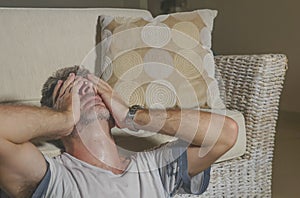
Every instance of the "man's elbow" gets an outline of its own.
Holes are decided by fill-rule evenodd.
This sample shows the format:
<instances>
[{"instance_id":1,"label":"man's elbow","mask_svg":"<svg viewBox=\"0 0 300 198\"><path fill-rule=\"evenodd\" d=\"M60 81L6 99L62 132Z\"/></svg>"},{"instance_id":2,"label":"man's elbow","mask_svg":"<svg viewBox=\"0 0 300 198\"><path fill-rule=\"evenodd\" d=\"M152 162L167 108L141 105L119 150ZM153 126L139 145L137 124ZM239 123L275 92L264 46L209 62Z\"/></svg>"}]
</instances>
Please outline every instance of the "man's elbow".
<instances>
[{"instance_id":1,"label":"man's elbow","mask_svg":"<svg viewBox=\"0 0 300 198\"><path fill-rule=\"evenodd\" d=\"M223 129L222 142L226 147L228 150L234 146L237 140L238 134L238 124L232 119L228 117L226 117L226 118Z\"/></svg>"}]
</instances>

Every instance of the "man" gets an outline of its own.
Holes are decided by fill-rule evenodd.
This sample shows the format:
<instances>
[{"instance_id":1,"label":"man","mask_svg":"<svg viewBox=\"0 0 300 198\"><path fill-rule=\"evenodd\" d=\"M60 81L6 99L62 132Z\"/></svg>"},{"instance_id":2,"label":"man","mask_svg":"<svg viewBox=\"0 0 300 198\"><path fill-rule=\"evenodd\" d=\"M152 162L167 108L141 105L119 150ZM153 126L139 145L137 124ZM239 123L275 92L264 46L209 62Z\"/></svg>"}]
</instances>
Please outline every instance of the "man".
<instances>
[{"instance_id":1,"label":"man","mask_svg":"<svg viewBox=\"0 0 300 198\"><path fill-rule=\"evenodd\" d=\"M210 165L233 146L237 137L237 124L229 117L193 110L182 110L178 109L166 110L150 110L135 106L129 108L107 83L96 77L83 68L77 66L59 70L56 74L48 79L43 88L43 96L41 100L42 108L22 105L0 105L0 188L11 197L142 197L171 197L178 192L185 193L201 194L206 190L209 179ZM136 131L140 129L179 137L178 141L165 145L158 149L152 151L138 153L129 158L120 156L116 145L110 131L113 126L130 129ZM56 139L61 139L66 151L58 157L50 158L41 154L31 141L39 138Z\"/></svg>"}]
</instances>

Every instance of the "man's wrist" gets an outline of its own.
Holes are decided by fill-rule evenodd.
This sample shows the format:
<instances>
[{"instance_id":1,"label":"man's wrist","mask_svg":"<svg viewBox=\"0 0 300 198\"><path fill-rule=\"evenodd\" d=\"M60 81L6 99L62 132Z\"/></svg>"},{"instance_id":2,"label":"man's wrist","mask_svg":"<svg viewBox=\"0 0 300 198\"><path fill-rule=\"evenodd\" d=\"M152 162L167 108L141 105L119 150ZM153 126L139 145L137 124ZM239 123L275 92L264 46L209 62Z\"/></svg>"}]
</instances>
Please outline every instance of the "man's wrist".
<instances>
[{"instance_id":1,"label":"man's wrist","mask_svg":"<svg viewBox=\"0 0 300 198\"><path fill-rule=\"evenodd\" d=\"M138 110L140 110L145 109L142 106L138 105L134 105L130 107L129 108L129 109L126 116L125 121L126 124L128 128L134 131L138 131L139 129L136 128L136 123L135 125L134 119Z\"/></svg>"},{"instance_id":2,"label":"man's wrist","mask_svg":"<svg viewBox=\"0 0 300 198\"><path fill-rule=\"evenodd\" d=\"M60 112L61 119L60 119L62 123L62 131L61 129L62 134L60 135L65 136L66 136L70 134L72 131L76 123L75 124L75 120L72 112L68 112L67 111L63 112Z\"/></svg>"}]
</instances>

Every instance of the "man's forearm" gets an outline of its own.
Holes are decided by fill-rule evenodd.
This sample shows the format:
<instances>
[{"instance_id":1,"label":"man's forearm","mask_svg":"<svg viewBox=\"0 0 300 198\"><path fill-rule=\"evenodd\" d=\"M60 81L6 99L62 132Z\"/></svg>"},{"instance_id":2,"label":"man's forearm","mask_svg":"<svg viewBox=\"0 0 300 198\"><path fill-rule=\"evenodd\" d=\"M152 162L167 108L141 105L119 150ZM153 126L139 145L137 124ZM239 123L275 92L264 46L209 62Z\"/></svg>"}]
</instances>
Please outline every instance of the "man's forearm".
<instances>
[{"instance_id":1,"label":"man's forearm","mask_svg":"<svg viewBox=\"0 0 300 198\"><path fill-rule=\"evenodd\" d=\"M30 106L20 105L0 105L0 137L5 139L16 144L23 143L39 137L45 137L58 138L64 135L72 126L70 118L72 116L67 116L66 113L60 112L50 109Z\"/></svg>"},{"instance_id":2,"label":"man's forearm","mask_svg":"<svg viewBox=\"0 0 300 198\"><path fill-rule=\"evenodd\" d=\"M172 109L170 110L141 110L137 111L134 121L136 123L136 127L139 129L157 132L168 135L177 137L192 143L192 144L200 146L208 146L214 144L222 134L221 133L222 130L227 130L227 124L226 120L229 119L225 116L194 110L188 110Z\"/></svg>"}]
</instances>

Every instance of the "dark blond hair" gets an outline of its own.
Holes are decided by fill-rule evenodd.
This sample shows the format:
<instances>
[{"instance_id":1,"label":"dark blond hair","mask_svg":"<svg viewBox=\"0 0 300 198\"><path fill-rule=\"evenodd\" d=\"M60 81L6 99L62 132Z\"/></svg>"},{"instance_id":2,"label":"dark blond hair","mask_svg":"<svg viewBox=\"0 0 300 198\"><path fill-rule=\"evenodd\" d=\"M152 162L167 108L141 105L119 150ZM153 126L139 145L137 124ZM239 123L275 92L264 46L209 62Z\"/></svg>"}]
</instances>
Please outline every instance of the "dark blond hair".
<instances>
[{"instance_id":1,"label":"dark blond hair","mask_svg":"<svg viewBox=\"0 0 300 198\"><path fill-rule=\"evenodd\" d=\"M53 101L52 97L54 89L59 79L60 80L65 81L68 77L70 73L74 73L79 76L86 77L90 73L88 70L81 66L79 66L75 65L77 66L63 68L58 70L51 76L50 76L44 84L42 90L42 97L40 101L40 102L42 106L46 106L52 108L54 104L53 105Z\"/></svg>"}]
</instances>

